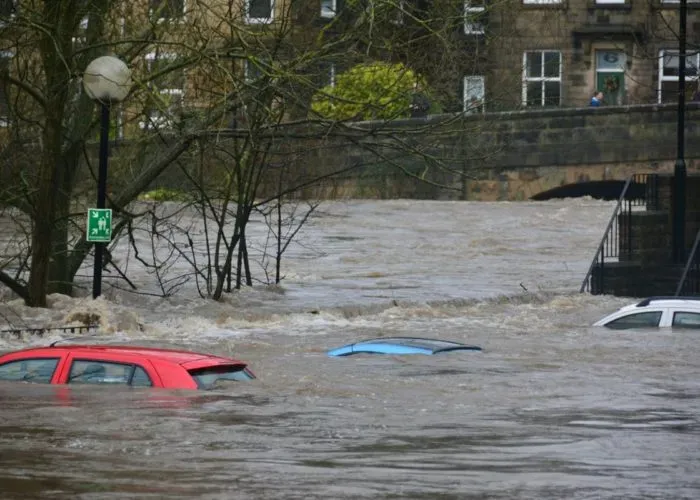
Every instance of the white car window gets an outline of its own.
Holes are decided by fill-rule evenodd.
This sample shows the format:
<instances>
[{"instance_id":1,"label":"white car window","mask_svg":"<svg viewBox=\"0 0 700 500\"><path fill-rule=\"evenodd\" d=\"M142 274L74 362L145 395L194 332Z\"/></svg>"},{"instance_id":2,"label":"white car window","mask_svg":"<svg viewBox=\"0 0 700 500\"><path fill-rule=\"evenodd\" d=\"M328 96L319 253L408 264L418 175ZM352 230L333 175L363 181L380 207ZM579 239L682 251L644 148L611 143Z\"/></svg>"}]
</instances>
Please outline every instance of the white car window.
<instances>
[{"instance_id":1,"label":"white car window","mask_svg":"<svg viewBox=\"0 0 700 500\"><path fill-rule=\"evenodd\" d=\"M680 311L676 311L673 315L673 320L672 327L692 328L700 329L700 313L686 312Z\"/></svg>"},{"instance_id":2,"label":"white car window","mask_svg":"<svg viewBox=\"0 0 700 500\"><path fill-rule=\"evenodd\" d=\"M620 329L636 328L655 327L659 326L659 323L662 315L662 311L653 311L649 312L632 313L606 323L605 326L609 328Z\"/></svg>"}]
</instances>

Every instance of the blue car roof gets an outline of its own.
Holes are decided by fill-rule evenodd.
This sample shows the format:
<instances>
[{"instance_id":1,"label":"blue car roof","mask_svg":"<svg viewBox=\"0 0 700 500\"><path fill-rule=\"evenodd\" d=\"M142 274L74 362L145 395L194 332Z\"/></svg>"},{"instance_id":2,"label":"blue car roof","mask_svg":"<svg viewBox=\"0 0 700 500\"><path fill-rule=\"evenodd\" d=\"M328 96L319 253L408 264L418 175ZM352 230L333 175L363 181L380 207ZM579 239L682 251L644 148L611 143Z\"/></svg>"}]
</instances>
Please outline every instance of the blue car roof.
<instances>
[{"instance_id":1,"label":"blue car roof","mask_svg":"<svg viewBox=\"0 0 700 500\"><path fill-rule=\"evenodd\" d=\"M362 341L355 343L349 344L327 351L329 356L336 357L362 353L387 354L395 354L399 355L408 354L420 354L431 355L445 352L458 351L482 351L480 347L472 345L468 345L455 342L436 339L412 337L381 337Z\"/></svg>"}]
</instances>

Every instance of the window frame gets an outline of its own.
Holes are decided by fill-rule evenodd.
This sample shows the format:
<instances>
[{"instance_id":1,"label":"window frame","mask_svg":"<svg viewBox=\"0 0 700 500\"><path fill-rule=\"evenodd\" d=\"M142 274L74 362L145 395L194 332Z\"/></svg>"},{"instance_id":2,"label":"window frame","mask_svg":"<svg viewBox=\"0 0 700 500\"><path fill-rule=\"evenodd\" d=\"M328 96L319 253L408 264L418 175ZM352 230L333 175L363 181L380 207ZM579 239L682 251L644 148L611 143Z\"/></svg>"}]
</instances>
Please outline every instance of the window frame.
<instances>
[{"instance_id":1,"label":"window frame","mask_svg":"<svg viewBox=\"0 0 700 500\"><path fill-rule=\"evenodd\" d=\"M390 20L394 25L400 26L404 24L404 14L406 6L406 0L397 0L397 6L396 11Z\"/></svg>"},{"instance_id":2,"label":"window frame","mask_svg":"<svg viewBox=\"0 0 700 500\"><path fill-rule=\"evenodd\" d=\"M664 63L665 57L667 53L676 55L680 57L678 49L659 49L658 75L657 100L658 104L663 104L663 82L679 82L679 76L664 76L664 70L665 66ZM700 82L700 50L691 55L696 56L695 66L697 70L696 75L688 75L686 72L685 79L686 84L693 81ZM687 51L685 58L687 59L689 56ZM686 61L686 68L688 66Z\"/></svg>"},{"instance_id":3,"label":"window frame","mask_svg":"<svg viewBox=\"0 0 700 500\"><path fill-rule=\"evenodd\" d=\"M324 65L322 68L324 72L324 82L327 81L327 84L321 86L321 88L328 86L331 88L335 88L336 84L336 68L335 63L332 62L326 66Z\"/></svg>"},{"instance_id":4,"label":"window frame","mask_svg":"<svg viewBox=\"0 0 700 500\"><path fill-rule=\"evenodd\" d=\"M485 75L465 75L463 78L463 112L468 114L481 113L485 113L485 97L486 93L485 80ZM479 107L480 109L472 110L468 100L468 91L471 86L467 84L469 80L474 81L480 81L480 85L482 92Z\"/></svg>"},{"instance_id":5,"label":"window frame","mask_svg":"<svg viewBox=\"0 0 700 500\"><path fill-rule=\"evenodd\" d=\"M464 35L481 35L485 34L484 22L469 22L469 15L473 13L484 13L486 10L486 0L476 0L480 1L480 5L473 5L477 2L473 0L464 0Z\"/></svg>"},{"instance_id":6,"label":"window frame","mask_svg":"<svg viewBox=\"0 0 700 500\"><path fill-rule=\"evenodd\" d=\"M524 50L523 55L522 80L522 103L525 108L544 108L549 106L546 103L545 84L548 82L557 82L559 85L559 101L556 107L560 107L562 102L563 72L563 54L561 50L545 49L536 49L532 50ZM544 76L545 72L545 53L556 53L559 57L558 77L550 77ZM528 67L528 54L535 53L540 55L541 59L542 75L539 77L528 77L527 73ZM530 82L541 82L541 91L540 95L541 105L536 105L528 106L528 93L527 89Z\"/></svg>"},{"instance_id":7,"label":"window frame","mask_svg":"<svg viewBox=\"0 0 700 500\"><path fill-rule=\"evenodd\" d=\"M153 129L158 130L162 128L169 129L173 128L173 124L162 124L172 119L166 115L159 109L153 109L148 112L148 117L146 121L139 121L139 128L142 130L149 130ZM160 95L175 96L179 96L180 104L180 108L184 107L185 94L187 79L184 69L182 69L182 79L182 88L170 87L157 90ZM151 72L153 61L162 60L172 61L178 59L178 53L166 52L161 53L153 52L149 52L143 57L146 64L146 68L149 73ZM148 86L155 85L155 82L151 81Z\"/></svg>"},{"instance_id":8,"label":"window frame","mask_svg":"<svg viewBox=\"0 0 700 500\"><path fill-rule=\"evenodd\" d=\"M270 16L267 18L256 18L250 17L250 5L253 0L244 0L245 18L246 24L269 24L275 21L275 0L267 0L269 4L270 8Z\"/></svg>"},{"instance_id":9,"label":"window frame","mask_svg":"<svg viewBox=\"0 0 700 500\"><path fill-rule=\"evenodd\" d=\"M538 7L545 6L551 6L553 5L558 6L563 4L565 0L522 0L523 5L530 6Z\"/></svg>"},{"instance_id":10,"label":"window frame","mask_svg":"<svg viewBox=\"0 0 700 500\"><path fill-rule=\"evenodd\" d=\"M338 0L321 0L320 5L320 11L319 16L324 19L331 19L337 16L337 8ZM324 4L328 4L329 2L331 7L329 11L325 11L326 13L324 16Z\"/></svg>"},{"instance_id":11,"label":"window frame","mask_svg":"<svg viewBox=\"0 0 700 500\"><path fill-rule=\"evenodd\" d=\"M4 20L0 21L0 26L4 25L6 21L10 21L14 20L17 16L18 11L20 7L20 3L19 0L11 0L8 4L11 10L10 14L8 15L7 16ZM5 14L0 14L0 15L4 15Z\"/></svg>"},{"instance_id":12,"label":"window frame","mask_svg":"<svg viewBox=\"0 0 700 500\"><path fill-rule=\"evenodd\" d=\"M2 89L2 94L1 94L4 98L4 103L0 102L0 128L6 128L10 126L10 101L9 96L5 93L5 89ZM7 61L8 71L10 73L13 59L16 55L14 51L8 50L0 51L0 61ZM7 109L7 113L5 114L2 113L2 104L4 104Z\"/></svg>"},{"instance_id":13,"label":"window frame","mask_svg":"<svg viewBox=\"0 0 700 500\"><path fill-rule=\"evenodd\" d=\"M179 15L166 17L156 17L156 11L151 4L156 0L148 0L148 18L157 23L172 22L180 22L184 20L187 12L187 0L181 0L182 4L181 13L180 11ZM172 0L157 0L160 2L169 2ZM169 12L169 7L166 11Z\"/></svg>"}]
</instances>

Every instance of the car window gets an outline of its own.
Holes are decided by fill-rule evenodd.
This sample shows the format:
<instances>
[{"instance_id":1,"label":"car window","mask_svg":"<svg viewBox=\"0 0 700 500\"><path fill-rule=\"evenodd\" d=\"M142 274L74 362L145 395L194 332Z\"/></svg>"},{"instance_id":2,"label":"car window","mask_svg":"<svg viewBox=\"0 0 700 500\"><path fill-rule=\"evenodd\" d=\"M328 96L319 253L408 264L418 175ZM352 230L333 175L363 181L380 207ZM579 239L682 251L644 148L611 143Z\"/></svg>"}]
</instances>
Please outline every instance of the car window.
<instances>
[{"instance_id":1,"label":"car window","mask_svg":"<svg viewBox=\"0 0 700 500\"><path fill-rule=\"evenodd\" d=\"M662 311L653 311L649 312L645 312L630 314L606 323L605 326L609 328L622 329L633 328L656 327L658 326L662 315Z\"/></svg>"},{"instance_id":2,"label":"car window","mask_svg":"<svg viewBox=\"0 0 700 500\"><path fill-rule=\"evenodd\" d=\"M199 389L211 389L222 382L231 381L245 381L255 379L255 377L251 371L242 366L224 366L222 367L215 367L198 369L189 371L190 374L196 382Z\"/></svg>"},{"instance_id":3,"label":"car window","mask_svg":"<svg viewBox=\"0 0 700 500\"><path fill-rule=\"evenodd\" d=\"M148 375L142 367L136 366L131 381L131 386L136 387L150 387L153 385Z\"/></svg>"},{"instance_id":4,"label":"car window","mask_svg":"<svg viewBox=\"0 0 700 500\"><path fill-rule=\"evenodd\" d=\"M68 379L68 383L75 384L118 384L145 387L152 386L152 382L142 367L131 364L91 360L73 360Z\"/></svg>"},{"instance_id":5,"label":"car window","mask_svg":"<svg viewBox=\"0 0 700 500\"><path fill-rule=\"evenodd\" d=\"M27 359L12 361L0 365L0 380L19 381L28 381L40 383L50 383L51 379L58 364L59 358L36 358L32 359Z\"/></svg>"},{"instance_id":6,"label":"car window","mask_svg":"<svg viewBox=\"0 0 700 500\"><path fill-rule=\"evenodd\" d=\"M678 311L674 313L673 318L672 326L676 327L689 328L700 328L700 313L685 312Z\"/></svg>"}]
</instances>

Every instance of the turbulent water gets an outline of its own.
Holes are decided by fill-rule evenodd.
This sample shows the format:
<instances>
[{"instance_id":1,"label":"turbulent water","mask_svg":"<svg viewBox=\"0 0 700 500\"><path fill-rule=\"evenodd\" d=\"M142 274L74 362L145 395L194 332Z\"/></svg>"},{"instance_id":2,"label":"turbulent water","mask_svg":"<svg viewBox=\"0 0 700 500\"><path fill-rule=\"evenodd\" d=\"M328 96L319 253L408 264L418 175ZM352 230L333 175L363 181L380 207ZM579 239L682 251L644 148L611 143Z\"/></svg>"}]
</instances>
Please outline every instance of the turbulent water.
<instances>
[{"instance_id":1,"label":"turbulent water","mask_svg":"<svg viewBox=\"0 0 700 500\"><path fill-rule=\"evenodd\" d=\"M586 198L546 202L496 203L409 201L358 201L324 204L284 257L282 286L245 289L216 304L199 298L190 284L169 300L107 287L104 300L51 296L51 309L31 310L12 300L0 306L7 328L65 325L80 315L99 314L98 340L182 347L238 357L249 362L258 380L210 392L109 389L0 383L0 498L177 498L330 499L334 498L501 499L694 499L700 497L700 368L695 331L613 331L588 326L630 299L583 295L577 293L614 205ZM476 344L485 350L439 356L362 356L329 359L325 351L348 342L383 335L427 336ZM0 351L45 344L62 337L54 332L44 337L0 338ZM131 266L130 277L145 290L153 277Z\"/></svg>"}]
</instances>

